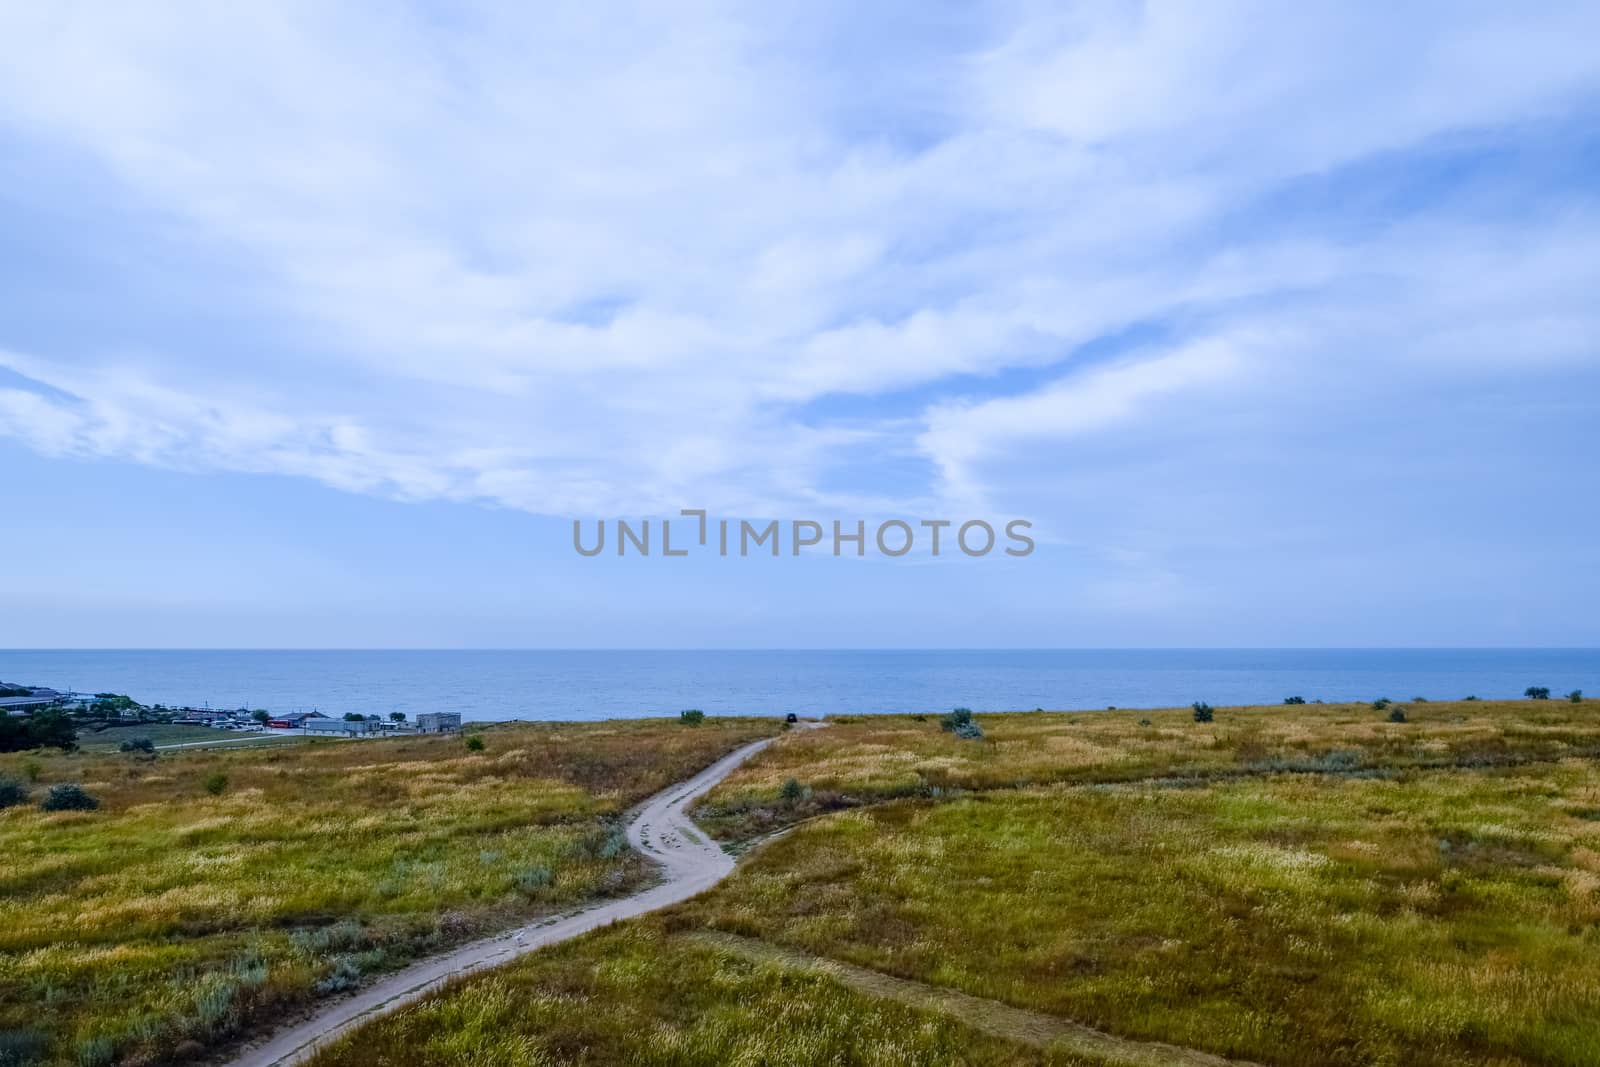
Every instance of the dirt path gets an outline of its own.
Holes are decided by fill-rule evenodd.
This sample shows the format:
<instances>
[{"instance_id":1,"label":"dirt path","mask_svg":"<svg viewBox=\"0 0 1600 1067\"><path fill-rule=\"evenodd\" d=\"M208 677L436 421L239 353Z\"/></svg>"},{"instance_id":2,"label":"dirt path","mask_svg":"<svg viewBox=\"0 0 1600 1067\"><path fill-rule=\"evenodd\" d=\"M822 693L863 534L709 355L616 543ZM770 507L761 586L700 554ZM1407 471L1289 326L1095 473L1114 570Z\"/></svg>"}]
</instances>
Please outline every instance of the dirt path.
<instances>
[{"instance_id":1,"label":"dirt path","mask_svg":"<svg viewBox=\"0 0 1600 1067\"><path fill-rule=\"evenodd\" d=\"M693 801L711 789L742 762L777 739L769 738L744 746L687 780L648 799L626 828L629 842L663 867L664 882L624 899L601 903L586 910L550 919L525 929L468 944L446 954L420 961L345 999L332 1003L308 1018L255 1043L228 1062L229 1067L280 1067L303 1062L321 1047L359 1025L420 998L453 978L505 963L521 955L577 936L602 926L680 902L715 884L733 870L735 861L694 827L685 810Z\"/></svg>"},{"instance_id":2,"label":"dirt path","mask_svg":"<svg viewBox=\"0 0 1600 1067\"><path fill-rule=\"evenodd\" d=\"M944 1013L985 1034L1014 1042L1070 1053L1103 1063L1131 1067L1260 1067L1248 1061L1234 1060L1183 1047L1118 1037L1056 1016L1017 1008L1008 1004L894 976L753 939L716 931L679 935L755 962L815 971L866 994L917 1008Z\"/></svg>"}]
</instances>

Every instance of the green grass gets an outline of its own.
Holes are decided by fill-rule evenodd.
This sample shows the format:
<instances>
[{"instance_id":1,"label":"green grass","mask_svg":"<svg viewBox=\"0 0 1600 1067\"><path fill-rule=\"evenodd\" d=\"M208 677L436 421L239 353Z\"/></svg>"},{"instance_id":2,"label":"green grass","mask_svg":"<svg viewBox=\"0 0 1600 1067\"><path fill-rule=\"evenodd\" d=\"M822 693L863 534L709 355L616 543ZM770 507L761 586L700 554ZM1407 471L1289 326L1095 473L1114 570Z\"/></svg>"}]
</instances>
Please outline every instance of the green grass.
<instances>
[{"instance_id":1,"label":"green grass","mask_svg":"<svg viewBox=\"0 0 1600 1067\"><path fill-rule=\"evenodd\" d=\"M119 725L97 730L80 730L78 738L80 748L89 752L109 750L114 751L125 741L137 738L148 738L156 745L180 744L198 742L236 741L242 737L258 737L263 735L221 730L200 726L151 723L139 725ZM300 740L297 734L293 739Z\"/></svg>"},{"instance_id":2,"label":"green grass","mask_svg":"<svg viewBox=\"0 0 1600 1067\"><path fill-rule=\"evenodd\" d=\"M1277 1065L1592 1066L1600 1057L1600 718L1584 706L1530 702L1408 703L1403 725L1367 706L1217 709L1214 723L1195 724L1190 710L979 716L985 740L958 739L940 730L937 715L857 719L788 737L744 766L702 803L709 829L744 844L782 826L726 883L679 907L470 980L353 1036L317 1067L362 1063L635 1063L1072 1062L978 1033L954 1016L915 1011L819 976L716 954L708 930L758 939L777 954L803 953L1089 1025L1111 1034Z\"/></svg>"},{"instance_id":3,"label":"green grass","mask_svg":"<svg viewBox=\"0 0 1600 1067\"><path fill-rule=\"evenodd\" d=\"M646 918L535 954L482 978L464 982L366 1027L315 1057L315 1067L480 1067L484 1065L632 1065L638 1067L817 1064L858 1067L1075 1065L1084 1061L1044 1053L978 1034L951 1018L875 999L822 975L751 962L712 948L664 936L658 923Z\"/></svg>"},{"instance_id":4,"label":"green grass","mask_svg":"<svg viewBox=\"0 0 1600 1067\"><path fill-rule=\"evenodd\" d=\"M686 930L707 926L1066 1017L1120 1034L1278 1064L1595 1064L1600 1049L1600 775L1591 761L1528 768L1423 772L1394 777L1283 775L1191 785L1060 786L971 795L943 803L902 801L822 818L769 845L730 881L678 910L671 922Z\"/></svg>"},{"instance_id":5,"label":"green grass","mask_svg":"<svg viewBox=\"0 0 1600 1067\"><path fill-rule=\"evenodd\" d=\"M157 757L100 752L0 756L0 774L26 781L35 801L55 782L79 782L102 803L97 812L43 813L33 803L0 811L0 1046L20 1031L42 1033L52 1062L94 1061L107 1048L110 1061L213 1046L255 1022L453 941L594 896L626 892L649 874L620 840L619 817L631 804L706 765L738 745L779 729L771 720L709 720L697 730L659 721L521 725L484 730L485 752L469 753L459 737L420 736L360 742L314 740L257 750L245 745L163 752ZM221 795L210 795L205 782L220 773L228 779Z\"/></svg>"},{"instance_id":6,"label":"green grass","mask_svg":"<svg viewBox=\"0 0 1600 1067\"><path fill-rule=\"evenodd\" d=\"M959 793L1054 783L1131 781L1165 777L1204 780L1277 771L1315 772L1438 767L1481 767L1576 756L1600 756L1600 715L1588 706L1554 702L1507 701L1404 704L1409 722L1393 724L1367 704L1216 708L1213 723L1194 723L1191 710L1012 713L975 716L987 735L981 740L959 739L941 729L937 715L844 717L823 730L807 731L752 758L700 803L695 816L712 834L726 840L747 839L819 813L904 797L942 798ZM781 790L791 778L810 791L799 804L784 800Z\"/></svg>"}]
</instances>

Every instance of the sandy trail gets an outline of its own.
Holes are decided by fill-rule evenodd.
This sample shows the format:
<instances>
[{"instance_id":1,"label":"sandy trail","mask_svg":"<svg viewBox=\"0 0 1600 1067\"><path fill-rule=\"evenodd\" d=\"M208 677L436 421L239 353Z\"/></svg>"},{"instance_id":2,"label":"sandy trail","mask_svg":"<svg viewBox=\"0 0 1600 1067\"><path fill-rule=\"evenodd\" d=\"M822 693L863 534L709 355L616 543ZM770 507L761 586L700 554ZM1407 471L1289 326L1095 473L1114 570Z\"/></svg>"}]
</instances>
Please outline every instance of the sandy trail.
<instances>
[{"instance_id":1,"label":"sandy trail","mask_svg":"<svg viewBox=\"0 0 1600 1067\"><path fill-rule=\"evenodd\" d=\"M742 762L777 739L769 738L743 746L689 779L660 792L644 803L627 827L629 843L662 866L665 881L627 898L600 903L583 911L549 919L525 929L474 942L414 964L345 999L334 1002L305 1019L258 1041L227 1062L232 1067L283 1067L305 1061L320 1048L359 1025L420 998L453 978L505 963L521 955L577 936L602 926L680 902L717 883L734 869L735 861L694 826L686 811L689 804L712 788Z\"/></svg>"}]
</instances>

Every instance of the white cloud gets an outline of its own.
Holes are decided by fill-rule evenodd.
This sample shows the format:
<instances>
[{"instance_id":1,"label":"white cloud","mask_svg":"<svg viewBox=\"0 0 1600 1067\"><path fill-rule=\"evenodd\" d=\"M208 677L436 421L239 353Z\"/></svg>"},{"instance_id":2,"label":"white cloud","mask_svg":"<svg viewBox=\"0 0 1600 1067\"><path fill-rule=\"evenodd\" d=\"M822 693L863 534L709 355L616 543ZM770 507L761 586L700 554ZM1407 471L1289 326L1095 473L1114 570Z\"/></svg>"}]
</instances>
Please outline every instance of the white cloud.
<instances>
[{"instance_id":1,"label":"white cloud","mask_svg":"<svg viewBox=\"0 0 1600 1067\"><path fill-rule=\"evenodd\" d=\"M1282 392L1364 359L1298 339L1311 327L1285 322L1285 305L1303 310L1332 335L1393 344L1385 358L1446 366L1587 355L1593 225L1529 224L1514 251L1538 284L1504 277L1481 234L1446 214L1425 230L1360 238L1322 230L1284 236L1232 214L1282 184L1454 132L1541 120L1582 105L1596 88L1592 5L1432 15L1325 6L1086 5L1069 13L990 12L986 32L920 52L887 40L810 65L783 61L793 28L785 16L716 5L608 12L487 6L435 24L423 12L274 4L226 10L15 5L0 15L0 132L61 146L104 168L125 201L170 223L175 242L245 263L263 279L251 295L284 323L286 351L248 353L230 337L133 333L118 350L23 346L0 333L0 364L49 389L0 390L0 429L42 450L311 477L353 491L493 502L546 513L858 503L862 494L829 488L865 452L930 458L939 480L883 483L879 504L935 492L981 498L1020 438L1052 447L1154 416L1174 399L1233 383L1246 366ZM1061 367L1058 381L1013 389L1005 372L1037 374L1092 340L1162 318L1178 322L1175 336L1102 368ZM820 416L808 404L920 389L927 414ZM860 98L881 65L930 90L900 102ZM205 268L164 246L142 267L207 285ZM1463 299L1407 306L1399 294L1438 276ZM1401 313L1405 329L1355 329L1349 322ZM100 316L117 314L115 293L90 293ZM847 10L817 15L848 36ZM935 130L907 149L899 127Z\"/></svg>"}]
</instances>

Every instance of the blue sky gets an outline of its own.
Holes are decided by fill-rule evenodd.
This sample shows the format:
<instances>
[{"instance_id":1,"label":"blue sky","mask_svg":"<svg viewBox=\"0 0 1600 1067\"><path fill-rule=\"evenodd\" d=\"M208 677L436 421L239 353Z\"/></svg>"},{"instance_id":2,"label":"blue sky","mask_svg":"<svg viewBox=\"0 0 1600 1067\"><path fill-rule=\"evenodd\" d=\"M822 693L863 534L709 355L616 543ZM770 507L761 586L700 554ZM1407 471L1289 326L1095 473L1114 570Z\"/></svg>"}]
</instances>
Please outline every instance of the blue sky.
<instances>
[{"instance_id":1,"label":"blue sky","mask_svg":"<svg viewBox=\"0 0 1600 1067\"><path fill-rule=\"evenodd\" d=\"M270 5L217 9L11 5L0 10L0 551L0 646L619 646L1594 645L1600 440L1600 15L1593 5L1161 4L823 5L616 6ZM750 518L1027 517L1040 545L1028 559L583 560L570 550L571 519L674 514L684 506Z\"/></svg>"}]
</instances>

